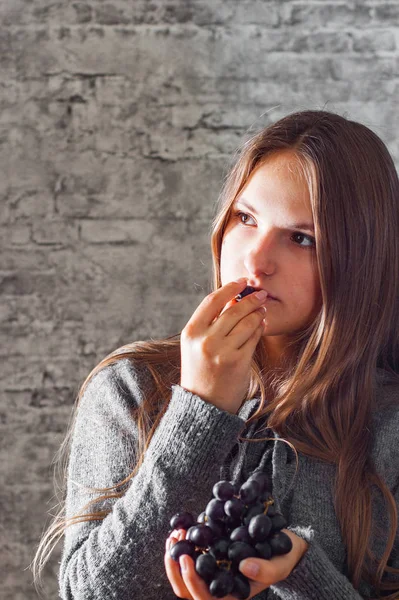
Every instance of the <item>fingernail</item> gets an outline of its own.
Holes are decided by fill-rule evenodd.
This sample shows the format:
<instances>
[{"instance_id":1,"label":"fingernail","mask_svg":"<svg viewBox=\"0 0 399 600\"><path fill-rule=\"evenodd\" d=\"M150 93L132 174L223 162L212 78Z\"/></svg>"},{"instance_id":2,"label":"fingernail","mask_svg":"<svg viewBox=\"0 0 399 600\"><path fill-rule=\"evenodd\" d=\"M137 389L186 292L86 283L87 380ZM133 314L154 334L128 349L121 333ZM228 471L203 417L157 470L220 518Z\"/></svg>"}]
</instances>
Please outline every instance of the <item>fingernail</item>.
<instances>
[{"instance_id":1,"label":"fingernail","mask_svg":"<svg viewBox=\"0 0 399 600\"><path fill-rule=\"evenodd\" d=\"M246 560L241 561L239 564L239 570L245 575L249 577L254 577L258 574L259 570L259 568L258 564L252 561L246 559Z\"/></svg>"},{"instance_id":2,"label":"fingernail","mask_svg":"<svg viewBox=\"0 0 399 600\"><path fill-rule=\"evenodd\" d=\"M179 562L180 566L183 571L187 571L188 569L188 560L186 555L182 555L181 557L180 555Z\"/></svg>"},{"instance_id":3,"label":"fingernail","mask_svg":"<svg viewBox=\"0 0 399 600\"><path fill-rule=\"evenodd\" d=\"M263 300L268 296L267 292L263 290L261 290L257 292L256 291L255 295L258 299Z\"/></svg>"},{"instance_id":4,"label":"fingernail","mask_svg":"<svg viewBox=\"0 0 399 600\"><path fill-rule=\"evenodd\" d=\"M241 283L246 282L246 278L245 277L241 277L243 278L240 278L236 280L235 279L235 283Z\"/></svg>"}]
</instances>

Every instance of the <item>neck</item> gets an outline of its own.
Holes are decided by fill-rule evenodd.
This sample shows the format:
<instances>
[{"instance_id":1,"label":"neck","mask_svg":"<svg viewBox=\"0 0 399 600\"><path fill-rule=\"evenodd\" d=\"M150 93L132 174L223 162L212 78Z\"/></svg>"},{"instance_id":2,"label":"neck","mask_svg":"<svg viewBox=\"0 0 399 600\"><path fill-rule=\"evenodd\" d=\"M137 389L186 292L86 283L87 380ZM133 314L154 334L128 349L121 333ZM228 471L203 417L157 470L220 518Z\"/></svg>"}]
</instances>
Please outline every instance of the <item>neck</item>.
<instances>
[{"instance_id":1,"label":"neck","mask_svg":"<svg viewBox=\"0 0 399 600\"><path fill-rule=\"evenodd\" d=\"M286 362L290 355L287 349L286 339L281 336L264 336L263 340L264 342L264 349L267 356L267 364L270 369L280 369L286 367Z\"/></svg>"}]
</instances>

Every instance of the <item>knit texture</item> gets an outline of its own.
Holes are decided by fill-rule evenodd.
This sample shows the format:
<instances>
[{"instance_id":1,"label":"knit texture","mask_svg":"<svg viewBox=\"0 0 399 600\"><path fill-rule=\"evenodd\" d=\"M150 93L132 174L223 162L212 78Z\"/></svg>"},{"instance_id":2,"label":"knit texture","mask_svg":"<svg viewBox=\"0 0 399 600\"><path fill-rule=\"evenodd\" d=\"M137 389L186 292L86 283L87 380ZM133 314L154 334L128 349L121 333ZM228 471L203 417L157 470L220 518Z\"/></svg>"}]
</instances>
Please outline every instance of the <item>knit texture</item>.
<instances>
[{"instance_id":1,"label":"knit texture","mask_svg":"<svg viewBox=\"0 0 399 600\"><path fill-rule=\"evenodd\" d=\"M345 553L333 505L332 486L336 467L299 454L299 468L295 477L295 455L271 428L259 432L259 423L245 424L260 403L258 398L246 401L236 416L221 410L178 385L173 385L170 403L147 449L142 466L128 483L123 497L98 501L88 509L83 509L86 503L102 494L86 489L111 487L132 473L137 457L137 427L131 411L141 404L149 389L150 377L146 367L133 365L129 359L123 359L99 372L89 383L79 405L72 440L68 470L66 517L107 509L111 511L104 519L76 523L66 529L59 575L60 597L64 600L102 600L106 598L155 600L176 598L165 573L163 560L170 519L177 512L187 510L196 516L204 509L212 494L212 487L219 479L228 477L241 483L258 467L271 476L274 500L288 521L288 528L307 541L310 547L288 578L256 596L256 600L292 600L356 600L373 597L373 591L364 581L357 592L345 574ZM379 387L381 396L397 400L396 405L375 413L372 456L377 469L395 495L398 506L399 456L397 451L399 438L399 386L386 384ZM383 501L378 494L373 509L385 538L376 540L373 547L378 557L382 555L389 526ZM399 541L397 537L390 565L399 568ZM247 438L260 438L258 442L248 442Z\"/></svg>"}]
</instances>

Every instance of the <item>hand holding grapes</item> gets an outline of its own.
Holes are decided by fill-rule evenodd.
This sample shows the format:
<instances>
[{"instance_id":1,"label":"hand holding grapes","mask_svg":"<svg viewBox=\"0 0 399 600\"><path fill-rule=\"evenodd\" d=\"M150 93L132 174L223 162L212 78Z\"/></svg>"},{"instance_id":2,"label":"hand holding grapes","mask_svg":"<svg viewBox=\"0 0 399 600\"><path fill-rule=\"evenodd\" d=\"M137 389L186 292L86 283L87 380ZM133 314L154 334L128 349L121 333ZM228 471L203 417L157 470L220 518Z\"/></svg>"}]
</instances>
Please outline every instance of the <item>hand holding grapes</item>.
<instances>
[{"instance_id":1,"label":"hand holding grapes","mask_svg":"<svg viewBox=\"0 0 399 600\"><path fill-rule=\"evenodd\" d=\"M245 279L244 280L229 283L210 294L202 301L181 333L181 386L221 409L235 414L241 405L248 387L250 376L250 367L253 354L264 330L265 309L262 305L266 297L258 298L254 292L238 303L232 303L232 298L244 289Z\"/></svg>"},{"instance_id":2,"label":"hand holding grapes","mask_svg":"<svg viewBox=\"0 0 399 600\"><path fill-rule=\"evenodd\" d=\"M259 567L259 571L255 576L246 571L242 570L243 574L248 576L251 580L249 598L252 598L272 585L287 578L306 552L308 545L306 541L287 529L281 530L290 537L293 547L289 554L282 556L276 556L269 560L251 558L250 561ZM165 569L174 592L178 597L190 600L214 600L214 596L210 595L208 587L202 578L196 573L193 559L185 554L180 560L180 567L170 556L167 550L165 556ZM185 539L186 531L180 530L177 532L173 532L167 541L172 545L177 541ZM224 600L238 600L235 596L227 595Z\"/></svg>"},{"instance_id":3,"label":"hand holding grapes","mask_svg":"<svg viewBox=\"0 0 399 600\"><path fill-rule=\"evenodd\" d=\"M176 595L191 600L211 600L215 597L231 600L251 598L271 585L286 578L302 558L308 547L308 543L285 528L287 524L285 517L275 509L267 474L257 471L240 487L228 481L219 481L213 488L214 497L199 516L196 523L192 514L185 512L176 514L171 520L171 526L174 530L167 541L164 562L167 575ZM258 569L257 573L245 569L248 564L247 557Z\"/></svg>"}]
</instances>

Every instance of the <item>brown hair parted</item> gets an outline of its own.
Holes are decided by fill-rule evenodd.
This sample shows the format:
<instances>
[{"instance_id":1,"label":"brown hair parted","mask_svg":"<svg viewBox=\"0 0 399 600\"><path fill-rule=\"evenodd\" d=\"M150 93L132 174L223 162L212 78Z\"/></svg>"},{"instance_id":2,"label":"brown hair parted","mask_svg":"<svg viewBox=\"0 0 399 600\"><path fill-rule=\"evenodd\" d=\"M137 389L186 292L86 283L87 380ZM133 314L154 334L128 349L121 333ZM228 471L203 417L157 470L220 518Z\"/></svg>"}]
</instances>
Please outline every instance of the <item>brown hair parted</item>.
<instances>
[{"instance_id":1,"label":"brown hair parted","mask_svg":"<svg viewBox=\"0 0 399 600\"><path fill-rule=\"evenodd\" d=\"M396 504L390 490L376 471L370 456L372 433L370 425L376 405L377 366L399 380L399 180L393 161L384 143L366 126L327 111L305 111L292 114L261 130L243 144L225 181L212 226L213 290L220 288L220 259L223 234L231 213L231 206L256 168L277 152L291 152L308 182L315 229L316 255L323 304L315 321L292 340L294 355L283 374L270 373L262 340L258 344L251 365L251 380L245 400L260 392L262 402L252 420L267 414L267 425L303 454L337 465L334 498L336 512L347 553L347 568L353 587L358 588L362 579L374 587L379 597L398 598L398 584L380 581L385 573L399 573L387 565L393 546L398 523ZM102 360L84 381L75 403L74 414L87 384L102 368L124 358L147 365L153 376L153 390L134 415L139 427L139 458L134 470L125 480L114 487L95 491L106 493L101 498L120 497L126 492L117 490L132 478L140 467L145 450L170 400L172 385L180 382L180 333L162 340L136 342L123 346ZM36 582L50 554L68 526L86 520L103 519L111 510L82 514L89 504L83 507L80 515L65 519L65 500L61 498L59 511L43 536L31 566ZM372 485L380 490L387 504L391 525L384 554L378 561L371 550L372 534ZM73 418L57 459L62 471L64 492L69 447L74 425Z\"/></svg>"}]
</instances>

